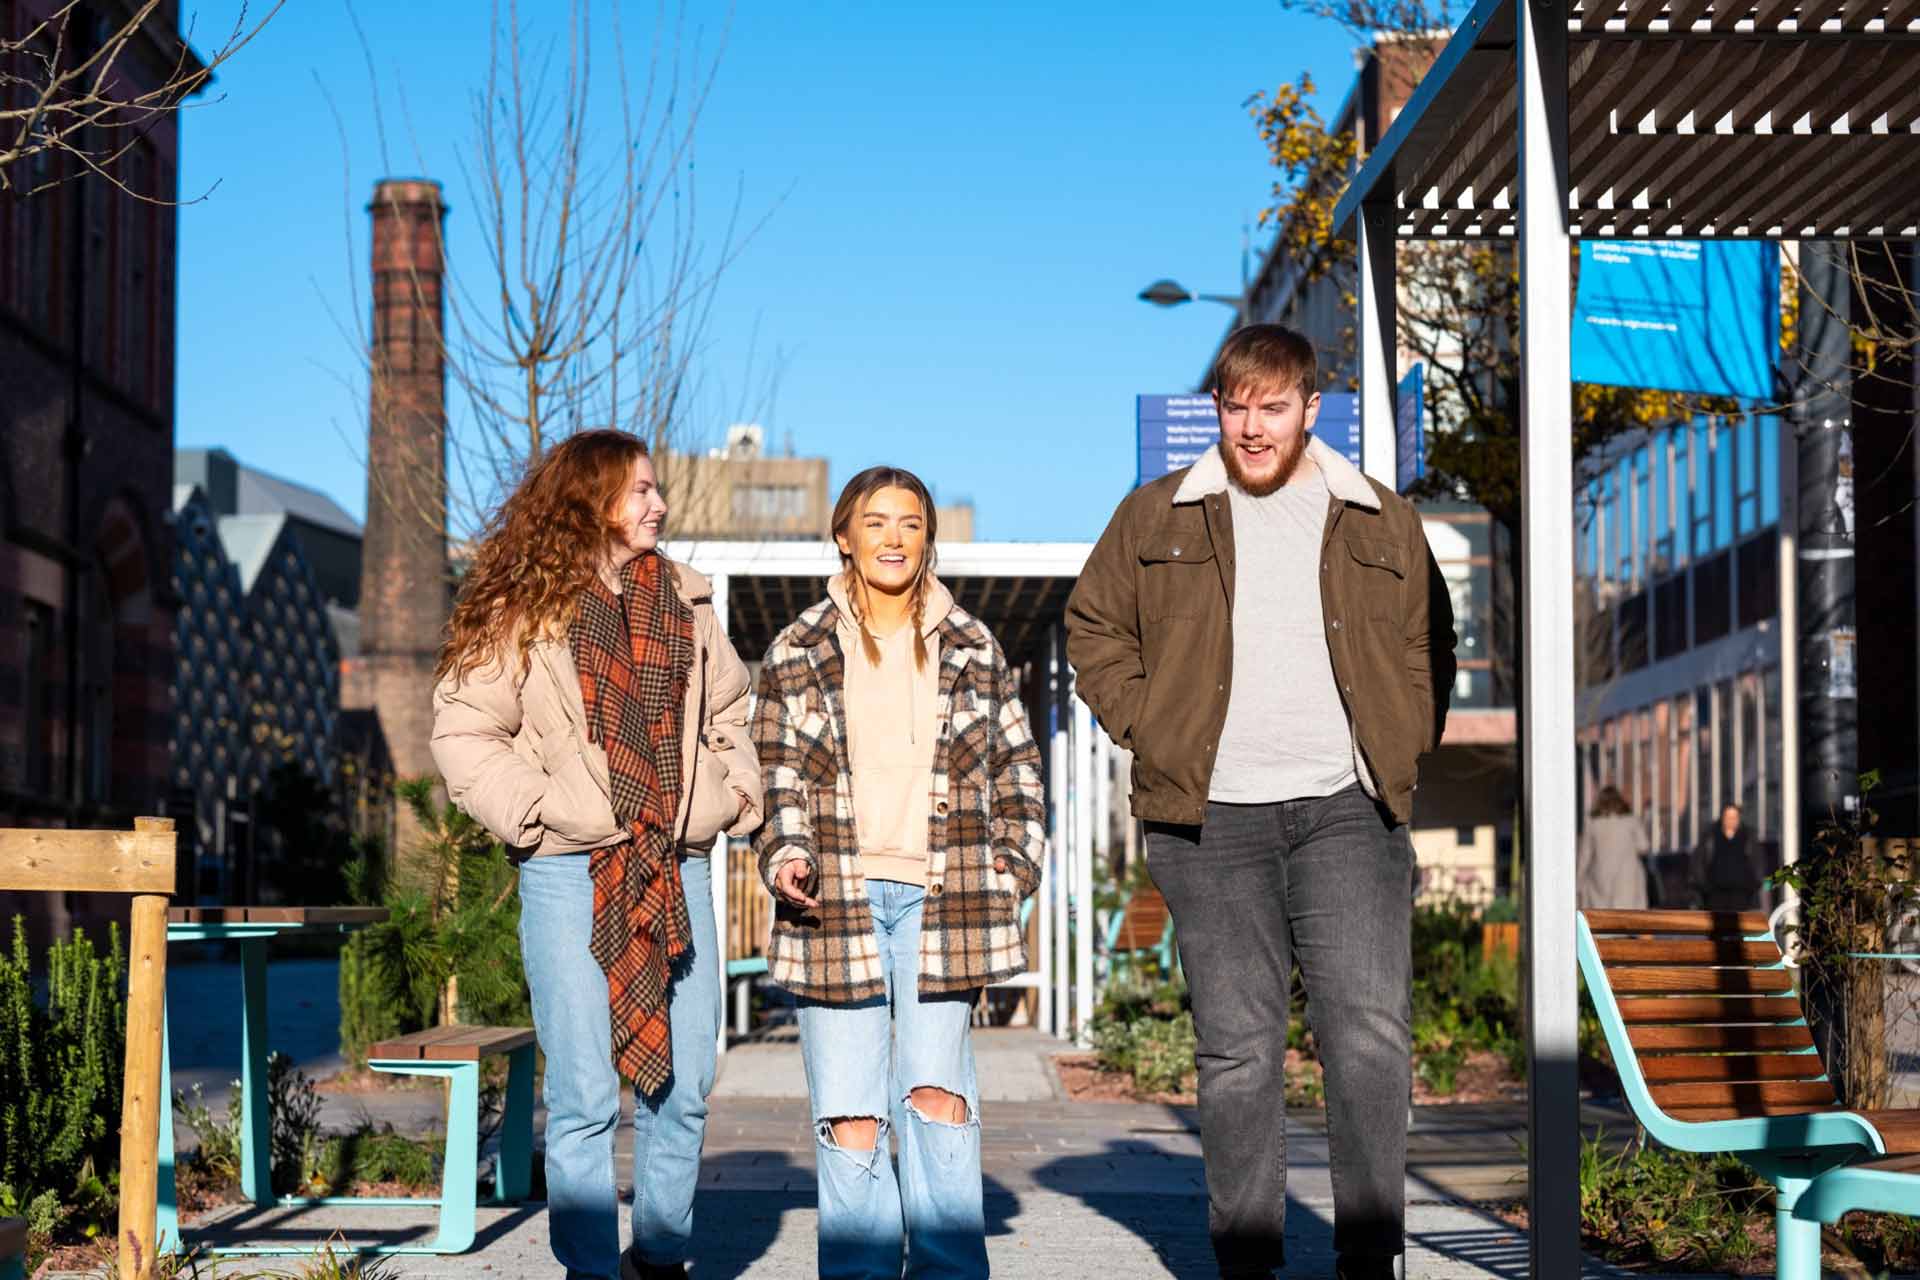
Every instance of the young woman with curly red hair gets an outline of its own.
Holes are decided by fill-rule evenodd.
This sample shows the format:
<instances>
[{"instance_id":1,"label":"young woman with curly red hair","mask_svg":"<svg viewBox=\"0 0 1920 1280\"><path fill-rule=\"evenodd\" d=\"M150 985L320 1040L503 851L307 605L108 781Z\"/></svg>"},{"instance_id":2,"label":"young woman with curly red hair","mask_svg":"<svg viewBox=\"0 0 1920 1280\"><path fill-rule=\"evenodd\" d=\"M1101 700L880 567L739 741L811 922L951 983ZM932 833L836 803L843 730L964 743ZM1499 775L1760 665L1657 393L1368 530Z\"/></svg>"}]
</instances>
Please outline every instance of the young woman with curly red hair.
<instances>
[{"instance_id":1,"label":"young woman with curly red hair","mask_svg":"<svg viewBox=\"0 0 1920 1280\"><path fill-rule=\"evenodd\" d=\"M644 445L628 433L601 430L574 435L539 458L491 522L463 584L439 664L432 749L453 800L500 839L520 866L520 937L538 1037L546 1056L546 1165L551 1246L572 1280L683 1275L721 1011L720 968L707 850L721 833L746 835L761 823L762 781L747 731L748 675L715 616L707 580L657 551L666 505ZM635 1084L633 1248L620 1253L614 1161L622 1076Z\"/></svg>"}]
</instances>

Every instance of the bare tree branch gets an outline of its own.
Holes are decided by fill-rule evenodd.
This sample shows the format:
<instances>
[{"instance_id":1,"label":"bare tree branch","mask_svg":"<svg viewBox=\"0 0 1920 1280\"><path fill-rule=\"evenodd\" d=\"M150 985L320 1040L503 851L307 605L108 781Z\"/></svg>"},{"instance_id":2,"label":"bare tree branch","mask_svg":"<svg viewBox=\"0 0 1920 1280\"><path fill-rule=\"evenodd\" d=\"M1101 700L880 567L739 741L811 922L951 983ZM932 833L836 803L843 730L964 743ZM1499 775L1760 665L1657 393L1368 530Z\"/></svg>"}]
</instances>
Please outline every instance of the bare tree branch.
<instances>
[{"instance_id":1,"label":"bare tree branch","mask_svg":"<svg viewBox=\"0 0 1920 1280\"><path fill-rule=\"evenodd\" d=\"M249 45L282 8L286 0L271 0L257 20L243 3L229 32L204 60L173 25L163 0L53 0L38 17L29 12L25 31L0 31L0 190L30 196L85 173L98 176L136 199L170 204L124 184L117 175L117 160L164 118L181 110L207 87L217 69Z\"/></svg>"}]
</instances>

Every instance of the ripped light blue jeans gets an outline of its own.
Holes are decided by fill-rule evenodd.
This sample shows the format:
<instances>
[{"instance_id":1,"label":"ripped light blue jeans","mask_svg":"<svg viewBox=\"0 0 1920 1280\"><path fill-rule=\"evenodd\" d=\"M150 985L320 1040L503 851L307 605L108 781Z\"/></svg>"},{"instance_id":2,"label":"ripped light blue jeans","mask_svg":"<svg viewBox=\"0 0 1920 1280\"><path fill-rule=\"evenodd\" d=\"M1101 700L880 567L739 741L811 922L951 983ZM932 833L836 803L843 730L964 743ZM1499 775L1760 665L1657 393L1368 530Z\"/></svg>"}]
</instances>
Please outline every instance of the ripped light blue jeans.
<instances>
[{"instance_id":1,"label":"ripped light blue jeans","mask_svg":"<svg viewBox=\"0 0 1920 1280\"><path fill-rule=\"evenodd\" d=\"M922 997L918 992L918 955L925 892L920 887L889 881L868 881L877 943L887 982L887 995L852 1004L797 1000L798 1022L816 1132L819 1206L818 1271L823 1280L897 1280L904 1275L976 1280L987 1276L978 1095L970 1028L977 991ZM910 1103L908 1094L920 1087L936 1088L964 1100L966 1120L958 1125L930 1119ZM879 1136L872 1151L836 1145L832 1120L877 1119ZM899 1135L898 1177L889 1156L889 1137Z\"/></svg>"},{"instance_id":2,"label":"ripped light blue jeans","mask_svg":"<svg viewBox=\"0 0 1920 1280\"><path fill-rule=\"evenodd\" d=\"M593 919L593 894L588 853L551 855L530 859L520 868L520 936L537 1037L546 1056L545 1095L548 1113L545 1150L550 1244L569 1280L614 1280L621 1272L614 1146L621 1110L622 1080L613 1064L608 982L589 948ZM637 1100L634 1113L632 1234L636 1251L648 1262L669 1264L686 1259L710 1092L715 1079L721 984L708 857L684 856L680 864L692 931L692 949L675 974L669 993L672 1075L662 1095Z\"/></svg>"}]
</instances>

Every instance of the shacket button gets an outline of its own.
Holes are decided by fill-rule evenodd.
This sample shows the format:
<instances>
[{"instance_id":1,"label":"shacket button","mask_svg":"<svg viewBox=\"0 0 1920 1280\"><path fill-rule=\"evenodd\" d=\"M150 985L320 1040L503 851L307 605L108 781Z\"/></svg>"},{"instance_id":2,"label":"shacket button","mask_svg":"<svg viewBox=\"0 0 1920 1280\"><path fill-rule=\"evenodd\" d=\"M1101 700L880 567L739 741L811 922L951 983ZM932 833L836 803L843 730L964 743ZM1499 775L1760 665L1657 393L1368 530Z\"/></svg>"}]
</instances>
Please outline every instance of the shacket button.
<instances>
[{"instance_id":1,"label":"shacket button","mask_svg":"<svg viewBox=\"0 0 1920 1280\"><path fill-rule=\"evenodd\" d=\"M1330 625L1332 630L1339 631L1342 626L1341 621L1335 618Z\"/></svg>"},{"instance_id":2,"label":"shacket button","mask_svg":"<svg viewBox=\"0 0 1920 1280\"><path fill-rule=\"evenodd\" d=\"M946 816L949 811L949 805L947 801L941 800L934 805L934 811L937 816Z\"/></svg>"},{"instance_id":3,"label":"shacket button","mask_svg":"<svg viewBox=\"0 0 1920 1280\"><path fill-rule=\"evenodd\" d=\"M939 897L942 893L942 885L938 883L929 886L926 894L930 897Z\"/></svg>"},{"instance_id":4,"label":"shacket button","mask_svg":"<svg viewBox=\"0 0 1920 1280\"><path fill-rule=\"evenodd\" d=\"M1179 547L1175 547L1171 549L1171 555L1176 558L1181 556L1183 550Z\"/></svg>"}]
</instances>

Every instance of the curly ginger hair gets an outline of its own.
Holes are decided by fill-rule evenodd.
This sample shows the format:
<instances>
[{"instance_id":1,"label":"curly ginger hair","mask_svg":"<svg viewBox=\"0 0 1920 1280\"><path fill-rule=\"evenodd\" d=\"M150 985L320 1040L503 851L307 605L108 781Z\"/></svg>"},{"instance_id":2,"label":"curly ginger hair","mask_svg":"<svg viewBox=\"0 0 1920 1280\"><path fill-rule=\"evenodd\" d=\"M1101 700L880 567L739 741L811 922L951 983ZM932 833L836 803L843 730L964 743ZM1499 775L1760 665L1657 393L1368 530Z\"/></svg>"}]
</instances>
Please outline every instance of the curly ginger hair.
<instances>
[{"instance_id":1,"label":"curly ginger hair","mask_svg":"<svg viewBox=\"0 0 1920 1280\"><path fill-rule=\"evenodd\" d=\"M511 643L524 672L535 641L563 635L573 618L581 593L596 574L614 531L612 511L630 481L635 463L650 454L643 440L620 430L590 430L571 436L541 456L487 524L454 606L435 670L436 683L451 675L457 681L473 670L504 658Z\"/></svg>"}]
</instances>

